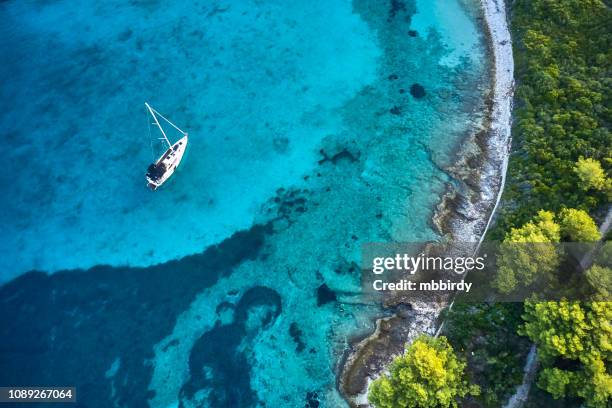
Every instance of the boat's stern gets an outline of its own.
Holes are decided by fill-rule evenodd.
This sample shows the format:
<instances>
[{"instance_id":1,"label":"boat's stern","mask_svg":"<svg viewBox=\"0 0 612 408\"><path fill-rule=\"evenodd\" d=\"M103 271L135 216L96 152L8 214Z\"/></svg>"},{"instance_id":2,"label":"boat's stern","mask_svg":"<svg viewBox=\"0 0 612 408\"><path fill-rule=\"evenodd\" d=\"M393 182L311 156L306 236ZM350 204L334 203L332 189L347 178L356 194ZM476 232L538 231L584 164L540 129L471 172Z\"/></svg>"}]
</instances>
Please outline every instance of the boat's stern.
<instances>
[{"instance_id":1,"label":"boat's stern","mask_svg":"<svg viewBox=\"0 0 612 408\"><path fill-rule=\"evenodd\" d=\"M149 179L147 177L147 184L148 188L149 188L153 191L154 191L160 186L156 184Z\"/></svg>"}]
</instances>

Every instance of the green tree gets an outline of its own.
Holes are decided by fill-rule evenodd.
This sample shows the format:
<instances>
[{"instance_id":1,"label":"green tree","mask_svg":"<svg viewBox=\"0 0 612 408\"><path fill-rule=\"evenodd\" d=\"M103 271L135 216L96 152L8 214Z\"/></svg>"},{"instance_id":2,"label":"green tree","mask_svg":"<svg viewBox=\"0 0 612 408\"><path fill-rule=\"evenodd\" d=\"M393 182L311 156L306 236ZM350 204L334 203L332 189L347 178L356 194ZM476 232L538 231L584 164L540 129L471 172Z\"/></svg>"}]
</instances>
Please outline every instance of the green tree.
<instances>
[{"instance_id":1,"label":"green tree","mask_svg":"<svg viewBox=\"0 0 612 408\"><path fill-rule=\"evenodd\" d=\"M552 212L540 210L533 220L528 222L520 228L512 228L502 243L497 261L497 274L493 280L493 285L500 293L505 294L511 293L519 287L525 287L542 278L548 279L560 264L556 246L551 244L559 242L560 238L560 226L556 223Z\"/></svg>"},{"instance_id":2,"label":"green tree","mask_svg":"<svg viewBox=\"0 0 612 408\"><path fill-rule=\"evenodd\" d=\"M574 209L563 209L560 214L560 219L561 235L567 240L575 242L594 242L599 240L601 236L595 223L586 211Z\"/></svg>"},{"instance_id":3,"label":"green tree","mask_svg":"<svg viewBox=\"0 0 612 408\"><path fill-rule=\"evenodd\" d=\"M563 301L559 302L525 302L524 324L518 332L529 337L538 346L538 356L543 366L537 382L538 386L552 394L554 398L575 397L583 399L586 406L592 408L607 408L612 400L612 377L606 369L612 362L612 302L592 302L586 303Z\"/></svg>"},{"instance_id":4,"label":"green tree","mask_svg":"<svg viewBox=\"0 0 612 408\"><path fill-rule=\"evenodd\" d=\"M589 284L595 292L595 300L608 301L612 298L612 269L606 266L592 265L586 272L586 277Z\"/></svg>"},{"instance_id":5,"label":"green tree","mask_svg":"<svg viewBox=\"0 0 612 408\"><path fill-rule=\"evenodd\" d=\"M605 172L600 163L600 162L590 158L580 158L575 165L574 170L582 183L582 189L587 190L591 189L598 190L602 190L606 187L607 181Z\"/></svg>"},{"instance_id":6,"label":"green tree","mask_svg":"<svg viewBox=\"0 0 612 408\"><path fill-rule=\"evenodd\" d=\"M465 363L459 360L445 337L434 338L429 336L420 336L406 350L404 355L396 357L389 368L389 375L384 374L370 385L368 398L371 404L378 408L421 408L458 407L458 400L468 395L478 395L479 387L475 385L469 385L464 374Z\"/></svg>"},{"instance_id":7,"label":"green tree","mask_svg":"<svg viewBox=\"0 0 612 408\"><path fill-rule=\"evenodd\" d=\"M512 228L510 233L506 237L505 241L519 243L539 243L560 242L560 227L555 221L554 213L549 211L540 210L534 218L519 228Z\"/></svg>"}]
</instances>

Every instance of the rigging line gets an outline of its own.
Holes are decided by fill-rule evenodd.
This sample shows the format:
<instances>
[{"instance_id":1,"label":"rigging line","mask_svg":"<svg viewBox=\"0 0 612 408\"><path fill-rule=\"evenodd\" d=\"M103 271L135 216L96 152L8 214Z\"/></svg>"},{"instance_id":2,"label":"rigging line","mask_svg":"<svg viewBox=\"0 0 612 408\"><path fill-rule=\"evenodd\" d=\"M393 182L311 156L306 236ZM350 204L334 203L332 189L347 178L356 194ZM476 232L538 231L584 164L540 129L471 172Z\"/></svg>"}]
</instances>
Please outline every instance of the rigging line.
<instances>
[{"instance_id":1,"label":"rigging line","mask_svg":"<svg viewBox=\"0 0 612 408\"><path fill-rule=\"evenodd\" d=\"M187 134L187 133L183 131L175 125L169 120L162 115L162 114L155 110L156 109L151 108L151 109L154 113L158 115L164 120L172 126L181 133L186 136Z\"/></svg>"},{"instance_id":2,"label":"rigging line","mask_svg":"<svg viewBox=\"0 0 612 408\"><path fill-rule=\"evenodd\" d=\"M159 122L157 116L154 112L150 105L146 102L145 101L145 105L149 111L154 120L156 125L159 129L168 145L170 147L172 146L163 128Z\"/></svg>"}]
</instances>

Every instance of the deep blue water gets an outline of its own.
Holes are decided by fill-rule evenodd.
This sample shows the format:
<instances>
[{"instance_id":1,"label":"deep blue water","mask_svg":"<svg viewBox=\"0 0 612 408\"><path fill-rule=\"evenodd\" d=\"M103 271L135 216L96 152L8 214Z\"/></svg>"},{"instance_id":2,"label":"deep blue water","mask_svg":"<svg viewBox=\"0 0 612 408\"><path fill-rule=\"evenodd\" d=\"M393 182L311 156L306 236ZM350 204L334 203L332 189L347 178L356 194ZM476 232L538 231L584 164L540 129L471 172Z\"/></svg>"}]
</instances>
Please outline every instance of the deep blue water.
<instances>
[{"instance_id":1,"label":"deep blue water","mask_svg":"<svg viewBox=\"0 0 612 408\"><path fill-rule=\"evenodd\" d=\"M469 132L478 131L488 85L487 60L473 2L454 0L371 0L187 2L131 1L9 1L0 2L0 102L0 126L8 171L1 172L0 269L0 385L76 385L81 406L335 407L344 405L335 387L337 363L350 338L370 331L380 306L363 302L359 295L359 256L361 244L374 241L421 241L438 237L430 222L432 212L451 177L443 169L453 162L453 152ZM151 159L145 100L191 134L187 155L175 176L155 194L145 189L144 172Z\"/></svg>"}]
</instances>

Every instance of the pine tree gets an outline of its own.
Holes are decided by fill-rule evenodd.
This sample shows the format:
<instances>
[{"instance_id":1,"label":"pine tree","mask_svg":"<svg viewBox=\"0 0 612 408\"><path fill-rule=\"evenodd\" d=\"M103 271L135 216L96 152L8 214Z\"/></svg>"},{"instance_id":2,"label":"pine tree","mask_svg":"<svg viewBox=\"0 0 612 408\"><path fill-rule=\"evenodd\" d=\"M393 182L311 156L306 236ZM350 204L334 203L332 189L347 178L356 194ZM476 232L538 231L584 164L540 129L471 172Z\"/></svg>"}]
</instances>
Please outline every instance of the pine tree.
<instances>
[{"instance_id":1,"label":"pine tree","mask_svg":"<svg viewBox=\"0 0 612 408\"><path fill-rule=\"evenodd\" d=\"M465 377L464 371L466 364L459 360L445 337L434 338L429 336L420 336L407 349L404 355L396 357L389 368L389 375L384 374L372 383L369 389L368 399L375 408L421 408L458 407L458 400L468 395L479 395L479 387L475 385L469 385Z\"/></svg>"},{"instance_id":2,"label":"pine tree","mask_svg":"<svg viewBox=\"0 0 612 408\"><path fill-rule=\"evenodd\" d=\"M543 366L537 382L539 387L551 393L555 399L566 397L577 397L583 399L586 407L593 408L607 408L612 401L612 377L605 368L612 363L612 302L525 302L525 323L520 330L521 334L528 336L538 347L538 356Z\"/></svg>"},{"instance_id":3,"label":"pine tree","mask_svg":"<svg viewBox=\"0 0 612 408\"><path fill-rule=\"evenodd\" d=\"M593 220L586 211L574 209L566 209L561 211L560 218L561 235L568 241L575 242L593 242L598 241L601 237L598 228Z\"/></svg>"}]
</instances>

